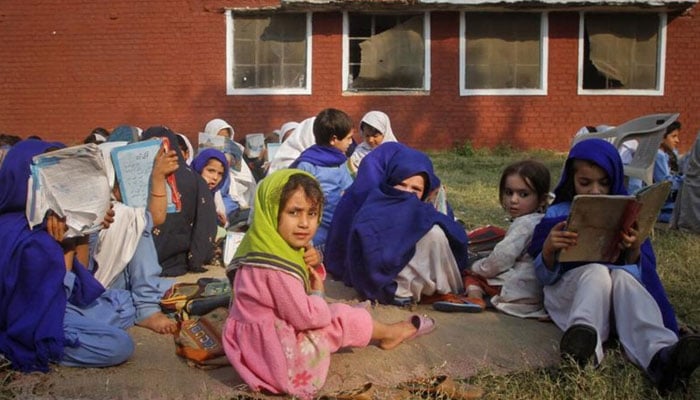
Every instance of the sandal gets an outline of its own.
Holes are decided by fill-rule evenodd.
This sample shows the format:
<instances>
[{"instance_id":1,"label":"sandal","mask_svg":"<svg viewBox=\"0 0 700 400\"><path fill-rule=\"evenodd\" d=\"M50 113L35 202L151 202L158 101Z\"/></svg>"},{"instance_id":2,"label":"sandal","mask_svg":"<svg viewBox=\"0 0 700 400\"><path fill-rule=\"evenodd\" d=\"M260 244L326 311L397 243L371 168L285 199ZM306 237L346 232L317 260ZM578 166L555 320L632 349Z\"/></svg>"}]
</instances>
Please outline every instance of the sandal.
<instances>
[{"instance_id":1,"label":"sandal","mask_svg":"<svg viewBox=\"0 0 700 400\"><path fill-rule=\"evenodd\" d=\"M458 312L477 313L482 312L486 307L486 302L482 299L465 297L463 296L454 296L453 298L433 303L433 308L436 310L446 312Z\"/></svg>"},{"instance_id":2,"label":"sandal","mask_svg":"<svg viewBox=\"0 0 700 400\"><path fill-rule=\"evenodd\" d=\"M425 315L414 314L409 318L408 322L414 325L417 329L415 333L407 338L406 340L410 340L427 334L431 332L435 329L435 320Z\"/></svg>"}]
</instances>

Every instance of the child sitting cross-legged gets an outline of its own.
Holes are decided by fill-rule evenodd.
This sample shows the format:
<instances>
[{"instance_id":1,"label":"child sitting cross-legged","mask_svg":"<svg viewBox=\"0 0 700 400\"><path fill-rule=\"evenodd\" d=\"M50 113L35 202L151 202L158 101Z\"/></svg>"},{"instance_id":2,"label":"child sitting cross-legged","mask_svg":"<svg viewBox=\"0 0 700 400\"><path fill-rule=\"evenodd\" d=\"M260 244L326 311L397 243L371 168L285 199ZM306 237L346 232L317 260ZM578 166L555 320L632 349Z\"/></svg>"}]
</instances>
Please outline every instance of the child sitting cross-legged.
<instances>
[{"instance_id":1,"label":"child sitting cross-legged","mask_svg":"<svg viewBox=\"0 0 700 400\"><path fill-rule=\"evenodd\" d=\"M325 270L310 242L319 224L323 195L318 182L308 173L292 169L285 169L273 173L261 181L256 194L252 224L243 239L229 267L228 275L232 280L234 296L223 334L223 344L227 357L240 376L252 390L289 395L304 399L312 398L324 384L329 368L331 354L344 347L365 347L373 340L383 349L391 349L408 339L430 332L434 326L433 319L412 315L408 321L386 324L374 320L367 309L340 303L328 304L324 298L324 282Z\"/></svg>"}]
</instances>

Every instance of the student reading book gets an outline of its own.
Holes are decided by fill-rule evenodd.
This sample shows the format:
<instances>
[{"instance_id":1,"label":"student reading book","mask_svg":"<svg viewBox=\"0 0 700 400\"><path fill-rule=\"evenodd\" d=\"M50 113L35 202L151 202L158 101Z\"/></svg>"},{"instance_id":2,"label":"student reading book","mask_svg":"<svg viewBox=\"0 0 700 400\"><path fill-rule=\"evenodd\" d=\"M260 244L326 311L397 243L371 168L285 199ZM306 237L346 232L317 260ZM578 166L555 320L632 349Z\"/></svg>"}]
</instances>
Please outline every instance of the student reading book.
<instances>
[{"instance_id":1,"label":"student reading book","mask_svg":"<svg viewBox=\"0 0 700 400\"><path fill-rule=\"evenodd\" d=\"M650 234L661 208L670 190L670 182L661 182L645 187L634 195L575 195L567 222L567 230L579 233L576 245L561 250L558 258L559 262L578 262L589 261L614 262L619 256L621 251L618 245L620 233L628 231L636 222L638 231L637 242L642 243Z\"/></svg>"}]
</instances>

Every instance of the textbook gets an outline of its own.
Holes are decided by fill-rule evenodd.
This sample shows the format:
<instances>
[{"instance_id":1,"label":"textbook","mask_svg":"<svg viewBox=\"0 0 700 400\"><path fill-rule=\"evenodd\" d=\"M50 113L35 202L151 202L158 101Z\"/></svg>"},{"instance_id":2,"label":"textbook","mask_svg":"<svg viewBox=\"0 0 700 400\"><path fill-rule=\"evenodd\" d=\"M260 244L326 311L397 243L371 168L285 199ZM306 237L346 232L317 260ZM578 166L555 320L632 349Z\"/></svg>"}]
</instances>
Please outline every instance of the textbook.
<instances>
[{"instance_id":1,"label":"textbook","mask_svg":"<svg viewBox=\"0 0 700 400\"><path fill-rule=\"evenodd\" d=\"M574 197L567 222L566 229L578 233L577 245L560 251L558 258L558 262L597 262L610 263L617 260L621 252L619 245L621 232L626 231L631 228L636 221L638 230L637 243L643 242L649 235L658 217L659 212L671 190L671 183L666 181L647 186L639 191L634 195L578 195Z\"/></svg>"},{"instance_id":2,"label":"textbook","mask_svg":"<svg viewBox=\"0 0 700 400\"><path fill-rule=\"evenodd\" d=\"M247 134L246 136L245 145L246 153L249 158L259 158L265 148L265 138L264 134L260 133L254 133L252 134Z\"/></svg>"},{"instance_id":3,"label":"textbook","mask_svg":"<svg viewBox=\"0 0 700 400\"><path fill-rule=\"evenodd\" d=\"M103 220L110 205L110 187L101 150L94 143L59 149L34 156L32 160L26 209L27 220L32 228L43 221L49 209L60 217L65 217L68 230L65 237L81 236L101 229Z\"/></svg>"},{"instance_id":4,"label":"textbook","mask_svg":"<svg viewBox=\"0 0 700 400\"><path fill-rule=\"evenodd\" d=\"M111 156L123 203L132 207L147 208L150 190L150 179L155 157L158 153L162 142L169 146L167 138L156 138L133 143L112 149ZM167 213L180 212L180 194L177 188L174 173L166 178Z\"/></svg>"}]
</instances>

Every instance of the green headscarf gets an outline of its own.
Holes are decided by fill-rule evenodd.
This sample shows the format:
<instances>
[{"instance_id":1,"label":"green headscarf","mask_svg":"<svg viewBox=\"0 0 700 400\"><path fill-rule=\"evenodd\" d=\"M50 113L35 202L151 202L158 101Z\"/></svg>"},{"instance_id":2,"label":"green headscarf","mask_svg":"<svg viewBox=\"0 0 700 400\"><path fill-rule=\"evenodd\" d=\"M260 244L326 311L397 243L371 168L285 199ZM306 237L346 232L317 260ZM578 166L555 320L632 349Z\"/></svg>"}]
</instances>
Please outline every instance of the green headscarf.
<instances>
[{"instance_id":1,"label":"green headscarf","mask_svg":"<svg viewBox=\"0 0 700 400\"><path fill-rule=\"evenodd\" d=\"M228 269L235 269L243 265L273 269L288 273L302 280L307 291L310 291L309 274L303 258L304 249L295 250L284 240L278 232L278 220L281 191L291 176L297 174L311 175L306 172L296 169L283 169L268 175L258 186L254 202L252 223L241 242Z\"/></svg>"}]
</instances>

